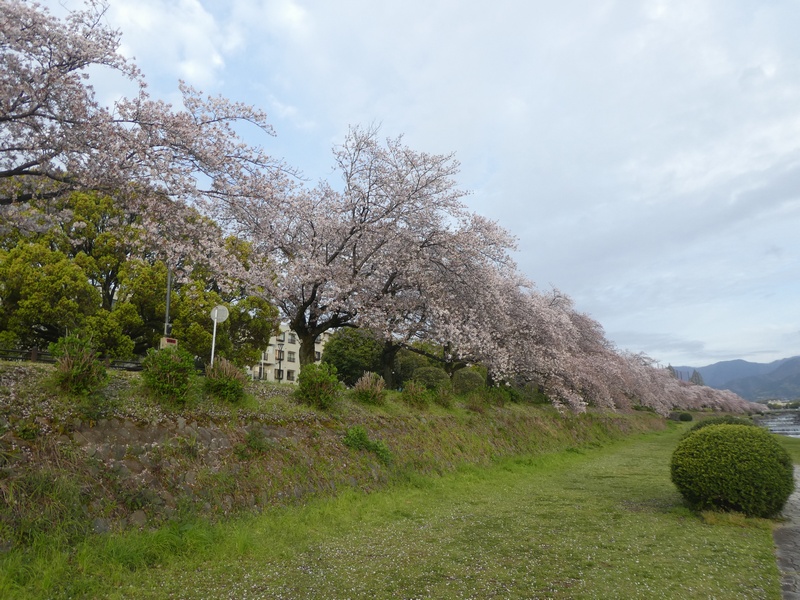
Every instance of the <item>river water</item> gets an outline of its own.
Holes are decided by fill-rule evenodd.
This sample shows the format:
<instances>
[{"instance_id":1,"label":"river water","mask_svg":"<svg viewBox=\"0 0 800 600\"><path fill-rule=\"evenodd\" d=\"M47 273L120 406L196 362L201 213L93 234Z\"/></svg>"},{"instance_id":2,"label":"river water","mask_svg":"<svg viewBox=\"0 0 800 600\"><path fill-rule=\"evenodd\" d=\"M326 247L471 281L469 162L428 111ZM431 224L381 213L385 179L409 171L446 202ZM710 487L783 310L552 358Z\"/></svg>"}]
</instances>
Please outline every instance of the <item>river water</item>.
<instances>
[{"instance_id":1,"label":"river water","mask_svg":"<svg viewBox=\"0 0 800 600\"><path fill-rule=\"evenodd\" d=\"M785 410L783 411L772 411L761 416L755 417L754 420L760 424L768 428L771 432L792 437L800 438L800 410Z\"/></svg>"}]
</instances>

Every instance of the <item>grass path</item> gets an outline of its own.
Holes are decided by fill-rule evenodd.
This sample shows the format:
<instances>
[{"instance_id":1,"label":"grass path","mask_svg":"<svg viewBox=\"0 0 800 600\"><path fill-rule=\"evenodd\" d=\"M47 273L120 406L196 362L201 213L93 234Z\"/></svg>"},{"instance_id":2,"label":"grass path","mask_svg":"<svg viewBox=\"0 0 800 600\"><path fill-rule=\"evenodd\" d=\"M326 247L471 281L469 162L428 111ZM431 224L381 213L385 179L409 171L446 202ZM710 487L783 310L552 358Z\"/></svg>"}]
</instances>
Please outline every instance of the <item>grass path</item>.
<instances>
[{"instance_id":1,"label":"grass path","mask_svg":"<svg viewBox=\"0 0 800 600\"><path fill-rule=\"evenodd\" d=\"M277 511L214 528L201 526L177 528L170 534L181 538L178 554L156 554L158 566L130 570L154 545L171 543L168 533L129 535L89 544L69 559L63 558L62 573L73 573L49 589L49 595L113 598L305 598L344 599L419 598L690 599L780 599L779 576L775 562L770 522L733 515L697 515L686 510L669 479L669 457L682 430L636 437L601 448L505 462L490 469L470 469L439 478L427 479L368 496L352 492L335 499ZM56 563L50 579L60 572Z\"/></svg>"}]
</instances>

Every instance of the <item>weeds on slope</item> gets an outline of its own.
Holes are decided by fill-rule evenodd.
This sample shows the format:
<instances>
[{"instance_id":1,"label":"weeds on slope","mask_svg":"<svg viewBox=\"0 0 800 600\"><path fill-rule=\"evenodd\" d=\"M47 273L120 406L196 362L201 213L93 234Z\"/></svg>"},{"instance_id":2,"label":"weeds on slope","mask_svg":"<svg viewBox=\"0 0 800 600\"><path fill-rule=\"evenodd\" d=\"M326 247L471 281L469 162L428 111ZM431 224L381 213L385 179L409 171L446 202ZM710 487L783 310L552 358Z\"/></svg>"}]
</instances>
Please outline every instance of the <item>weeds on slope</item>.
<instances>
[{"instance_id":1,"label":"weeds on slope","mask_svg":"<svg viewBox=\"0 0 800 600\"><path fill-rule=\"evenodd\" d=\"M109 536L53 563L51 572L26 588L24 597L197 598L628 598L781 598L771 536L772 522L733 515L698 515L686 509L669 480L669 456L683 428L678 426L665 433L643 435L591 449L576 447L570 451L502 461L490 467L466 467L440 477L409 476L405 484L367 495L352 490L330 500L313 500L305 506L272 510L260 515L218 525L188 524L166 531ZM23 597L20 589L4 579L0 585L2 597ZM165 551L152 553L161 544Z\"/></svg>"}]
</instances>

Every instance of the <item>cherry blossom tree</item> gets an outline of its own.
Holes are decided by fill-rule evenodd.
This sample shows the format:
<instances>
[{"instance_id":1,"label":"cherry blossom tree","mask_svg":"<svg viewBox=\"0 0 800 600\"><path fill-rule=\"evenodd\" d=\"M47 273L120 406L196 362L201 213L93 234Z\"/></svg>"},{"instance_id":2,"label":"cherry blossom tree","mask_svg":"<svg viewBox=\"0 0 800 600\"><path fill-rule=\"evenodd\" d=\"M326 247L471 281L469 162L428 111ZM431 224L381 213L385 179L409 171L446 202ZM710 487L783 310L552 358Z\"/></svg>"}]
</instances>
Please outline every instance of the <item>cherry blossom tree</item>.
<instances>
[{"instance_id":1,"label":"cherry blossom tree","mask_svg":"<svg viewBox=\"0 0 800 600\"><path fill-rule=\"evenodd\" d=\"M308 190L289 166L243 140L240 127L250 127L267 136L275 135L263 111L219 97L208 97L181 82L182 107L151 98L139 68L119 53L120 33L102 24L106 5L100 0L88 0L84 9L59 20L38 4L21 0L0 0L0 230L41 232L59 218L64 196L77 190L107 195L130 220L138 243L151 250L173 270L200 264L217 276L219 285L259 291L264 298L275 302L301 340L301 365L314 360L314 342L325 330L360 325L380 333L387 344L386 359L398 348L424 339L440 346L446 361L481 361L497 380L530 382L542 387L556 404L583 411L588 405L623 410L639 404L664 414L675 407L750 410L753 406L734 395L676 381L645 357L616 352L595 320L576 311L570 298L559 292L541 293L519 273L510 257L515 241L500 225L468 211L455 181L459 166L452 155L433 155L409 149L400 138L379 142L376 128L353 128L333 153L340 184L323 182ZM98 101L88 74L99 67L115 74L135 92L105 107ZM248 242L246 257L225 239L229 232Z\"/></svg>"},{"instance_id":2,"label":"cherry blossom tree","mask_svg":"<svg viewBox=\"0 0 800 600\"><path fill-rule=\"evenodd\" d=\"M389 323L398 323L403 315L424 320L429 317L419 302L447 290L442 278L452 281L463 277L462 291L478 285L468 267L471 261L507 262L512 237L493 222L468 212L462 201L465 193L457 187L454 179L459 167L452 155L433 155L413 150L402 143L402 137L379 142L377 128L351 128L343 144L334 149L335 166L343 181L340 191L325 182L312 189L288 185L277 193L274 186L267 193L220 204L218 219L252 241L253 248L268 258L275 272L262 283L301 340L301 365L313 360L314 342L321 333L334 328L361 324L383 332Z\"/></svg>"},{"instance_id":3,"label":"cherry blossom tree","mask_svg":"<svg viewBox=\"0 0 800 600\"><path fill-rule=\"evenodd\" d=\"M760 408L730 393L678 381L646 355L618 351L606 337L601 325L589 316L576 310L572 299L558 290L542 293L534 289L525 289L503 308L509 318L498 322L496 331L503 332L503 327L509 328L501 336L505 341L510 370L506 371L511 381L534 384L541 388L556 406L582 411L591 406L610 410L629 410L634 407L644 407L664 415L675 409L706 409L740 411L752 411Z\"/></svg>"},{"instance_id":4,"label":"cherry blossom tree","mask_svg":"<svg viewBox=\"0 0 800 600\"><path fill-rule=\"evenodd\" d=\"M143 228L174 254L186 254L210 244L204 222L185 218L187 205L204 210L212 203L279 186L294 174L284 163L267 155L262 148L245 144L235 128L244 124L270 136L274 134L263 111L219 97L208 97L180 82L184 105L177 109L148 95L145 80L136 65L119 54L120 34L102 23L106 5L98 0L89 0L84 8L59 21L40 5L19 0L0 0L0 204L4 216L18 227L41 225L41 213L30 214L27 201L56 198L75 190L97 191L110 195L126 209L142 215ZM90 69L105 68L133 86L135 93L108 106L99 104L89 80Z\"/></svg>"},{"instance_id":5,"label":"cherry blossom tree","mask_svg":"<svg viewBox=\"0 0 800 600\"><path fill-rule=\"evenodd\" d=\"M410 259L384 294L362 312L358 322L379 333L385 341L383 372L391 373L391 359L400 348L406 348L440 362L449 373L470 363L480 362L497 371L501 370L507 355L502 337L498 334L519 286L530 285L517 271L508 253L514 246L514 239L495 223L476 215L469 215L459 226L439 232L437 242ZM417 342L430 342L439 350L433 354Z\"/></svg>"}]
</instances>

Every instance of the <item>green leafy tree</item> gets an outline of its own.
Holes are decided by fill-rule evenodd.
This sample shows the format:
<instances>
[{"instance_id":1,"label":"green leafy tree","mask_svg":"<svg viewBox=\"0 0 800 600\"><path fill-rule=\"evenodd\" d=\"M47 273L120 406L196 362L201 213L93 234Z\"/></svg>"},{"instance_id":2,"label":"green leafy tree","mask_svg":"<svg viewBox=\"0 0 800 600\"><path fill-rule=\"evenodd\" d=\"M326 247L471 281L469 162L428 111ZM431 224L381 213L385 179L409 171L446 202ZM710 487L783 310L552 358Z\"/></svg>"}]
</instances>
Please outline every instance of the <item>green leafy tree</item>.
<instances>
[{"instance_id":1,"label":"green leafy tree","mask_svg":"<svg viewBox=\"0 0 800 600\"><path fill-rule=\"evenodd\" d=\"M131 257L145 254L139 225L140 219L134 214L126 213L108 196L97 193L73 193L60 200L56 207L63 214L70 214L71 218L60 221L59 227L52 228L44 235L44 239L71 258L83 269L90 282L101 291L103 309L108 311L112 309L120 283L119 277L122 267Z\"/></svg>"},{"instance_id":2,"label":"green leafy tree","mask_svg":"<svg viewBox=\"0 0 800 600\"><path fill-rule=\"evenodd\" d=\"M366 329L350 328L342 328L335 332L326 342L321 361L335 367L340 380L348 386L354 386L364 373L371 372L379 372L381 365L381 355L383 348L383 344L373 333Z\"/></svg>"},{"instance_id":3,"label":"green leafy tree","mask_svg":"<svg viewBox=\"0 0 800 600\"><path fill-rule=\"evenodd\" d=\"M119 276L122 266L133 256L144 256L146 252L139 216L122 211L110 196L91 192L77 192L46 201L40 199L31 201L26 208L27 217L39 226L26 229L14 228L3 232L0 247L10 250L20 243L29 242L42 243L51 250L60 252L75 262L85 272L88 279L101 293L103 309L111 310L119 284ZM57 219L52 218L53 214L59 215Z\"/></svg>"},{"instance_id":4,"label":"green leafy tree","mask_svg":"<svg viewBox=\"0 0 800 600\"><path fill-rule=\"evenodd\" d=\"M227 333L230 347L226 354L229 359L236 364L242 366L254 364L259 358L261 353L278 327L278 311L271 303L263 298L251 295L239 298L227 304L230 314L227 324Z\"/></svg>"},{"instance_id":5,"label":"green leafy tree","mask_svg":"<svg viewBox=\"0 0 800 600\"><path fill-rule=\"evenodd\" d=\"M39 217L44 223L48 213L59 214L58 220L47 220L49 227L25 231L18 229L6 231L1 245L13 254L19 254L34 247L40 248L31 263L37 265L47 262L61 261L60 272L56 277L55 288L60 287L64 295L71 294L79 307L66 323L51 311L39 310L36 304L30 305L43 322L33 326L34 331L48 330L45 335L38 335L35 342L29 341L30 336L17 334L6 329L3 341L17 338L17 343L28 346L51 341L55 329L61 336L67 331L80 331L86 338L91 338L98 356L113 358L127 358L133 353L135 345L130 335L142 321L131 307L117 301L121 270L134 252L140 251L137 218L118 209L111 198L97 193L74 193L45 202L33 201L27 209L34 221ZM4 302L5 313L10 314L11 328L16 320L25 328L25 322L30 320L25 307L13 302ZM35 289L29 280L20 282L20 295L30 295Z\"/></svg>"},{"instance_id":6,"label":"green leafy tree","mask_svg":"<svg viewBox=\"0 0 800 600\"><path fill-rule=\"evenodd\" d=\"M102 310L87 318L82 328L85 334L91 336L95 348L99 356L111 359L126 359L132 357L134 353L134 343L132 338L126 333L137 327L141 320L131 304L119 304L112 311Z\"/></svg>"},{"instance_id":7,"label":"green leafy tree","mask_svg":"<svg viewBox=\"0 0 800 600\"><path fill-rule=\"evenodd\" d=\"M215 353L225 357L240 366L253 364L266 346L277 325L277 311L267 300L241 291L224 293L211 280L204 278L205 272L197 269L187 281L174 283L170 298L170 335L179 340L180 347L206 361L210 359L213 331L213 322L210 315L212 309L220 303L229 309L229 317L224 323L218 323ZM156 345L163 334L166 308L167 268L161 260L151 264L144 261L130 261L122 273L121 297L135 308L141 320L132 333L138 354Z\"/></svg>"},{"instance_id":8,"label":"green leafy tree","mask_svg":"<svg viewBox=\"0 0 800 600\"><path fill-rule=\"evenodd\" d=\"M56 232L51 232L32 241L20 238L10 250L0 250L0 340L3 346L28 347L45 347L69 332L79 332L92 339L99 356L110 358L127 358L134 354L143 355L148 348L155 347L163 333L166 308L167 269L163 262L131 258L114 265L113 269L105 272L107 279L100 281L97 272L86 274L97 266L95 258L80 250L72 256L52 248L62 246L69 252L75 250ZM206 360L210 358L213 324L209 314L214 305L223 304L229 308L230 318L218 326L217 347L219 354L240 365L253 364L276 327L276 310L267 300L240 292L222 294L213 280L203 279L206 271L198 270L189 281L174 286L171 297L172 334L181 339L181 346L189 352ZM103 286L114 295L110 304L104 296ZM105 265L113 262L106 254Z\"/></svg>"},{"instance_id":9,"label":"green leafy tree","mask_svg":"<svg viewBox=\"0 0 800 600\"><path fill-rule=\"evenodd\" d=\"M101 301L100 292L89 282L83 270L60 251L52 250L42 243L22 241L10 250L0 251L0 330L8 332L7 337L14 337L20 347L46 347L68 333L81 329L89 317L100 311Z\"/></svg>"},{"instance_id":10,"label":"green leafy tree","mask_svg":"<svg viewBox=\"0 0 800 600\"><path fill-rule=\"evenodd\" d=\"M160 260L152 264L140 259L132 259L123 266L120 275L120 286L118 294L121 302L133 306L140 320L127 332L135 343L134 353L138 355L145 353L148 349L157 346L159 338L163 335L166 309L167 267ZM170 302L177 302L177 293L173 290Z\"/></svg>"},{"instance_id":11,"label":"green leafy tree","mask_svg":"<svg viewBox=\"0 0 800 600\"><path fill-rule=\"evenodd\" d=\"M5 286L0 291L0 343L5 346L44 346L70 331L79 331L91 338L99 355L110 358L127 358L133 354L142 355L150 348L155 347L163 334L166 308L167 266L148 251L138 217L121 209L110 197L99 193L78 192L47 201L33 201L28 208L32 221L48 222L47 213L59 214L58 222L47 228L7 231L2 238ZM253 364L276 327L276 310L268 301L222 282L209 264L180 262L175 268L184 270L183 276L176 279L171 296L171 335L180 338L183 349L206 360L210 358L213 324L209 315L214 305L223 304L229 308L230 318L218 326L217 351L239 365ZM252 261L250 245L233 237L223 241L227 252L247 268ZM217 225L198 213L193 216L213 230Z\"/></svg>"}]
</instances>

